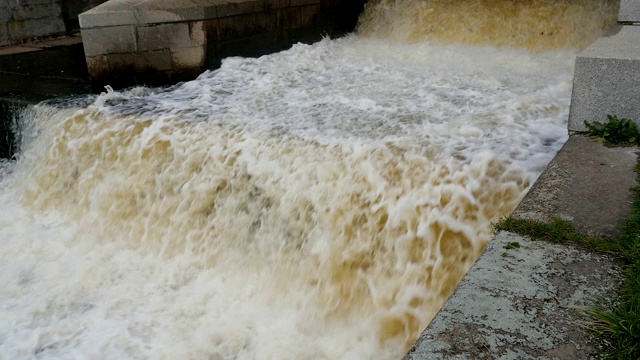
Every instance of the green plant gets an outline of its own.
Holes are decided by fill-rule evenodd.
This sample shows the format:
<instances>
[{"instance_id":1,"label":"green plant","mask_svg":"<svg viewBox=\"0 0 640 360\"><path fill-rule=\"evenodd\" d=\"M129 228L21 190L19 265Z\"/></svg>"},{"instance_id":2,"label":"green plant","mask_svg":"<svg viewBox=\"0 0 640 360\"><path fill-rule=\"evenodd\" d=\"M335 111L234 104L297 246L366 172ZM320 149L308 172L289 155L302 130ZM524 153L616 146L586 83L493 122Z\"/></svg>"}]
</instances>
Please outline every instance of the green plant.
<instances>
[{"instance_id":1,"label":"green plant","mask_svg":"<svg viewBox=\"0 0 640 360\"><path fill-rule=\"evenodd\" d=\"M624 118L619 120L617 116L606 115L609 121L606 125L596 121L592 123L585 121L584 123L589 131L589 135L603 138L607 144L614 144L629 143L633 144L637 143L640 138L640 134L635 123L631 120Z\"/></svg>"}]
</instances>

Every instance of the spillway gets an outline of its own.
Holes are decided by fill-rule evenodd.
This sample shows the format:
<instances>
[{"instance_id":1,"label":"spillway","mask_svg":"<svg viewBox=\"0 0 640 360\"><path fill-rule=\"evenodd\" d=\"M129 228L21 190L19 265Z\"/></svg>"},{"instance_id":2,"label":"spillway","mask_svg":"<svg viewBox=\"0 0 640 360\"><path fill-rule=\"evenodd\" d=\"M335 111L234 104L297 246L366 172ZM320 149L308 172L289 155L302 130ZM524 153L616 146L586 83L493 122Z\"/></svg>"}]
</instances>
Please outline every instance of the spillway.
<instances>
[{"instance_id":1,"label":"spillway","mask_svg":"<svg viewBox=\"0 0 640 360\"><path fill-rule=\"evenodd\" d=\"M566 129L575 55L615 22L618 4L613 1L487 1L481 0L447 1L381 0L368 3L355 34L310 45L299 44L286 51L257 58L226 58L219 69L205 72L195 80L167 88L134 88L119 92L108 89L98 97L72 100L74 106L54 107L42 104L23 114L21 150L15 161L0 163L0 355L10 358L309 359L399 359L442 305L492 237L492 223L509 214L567 138Z\"/></svg>"}]
</instances>

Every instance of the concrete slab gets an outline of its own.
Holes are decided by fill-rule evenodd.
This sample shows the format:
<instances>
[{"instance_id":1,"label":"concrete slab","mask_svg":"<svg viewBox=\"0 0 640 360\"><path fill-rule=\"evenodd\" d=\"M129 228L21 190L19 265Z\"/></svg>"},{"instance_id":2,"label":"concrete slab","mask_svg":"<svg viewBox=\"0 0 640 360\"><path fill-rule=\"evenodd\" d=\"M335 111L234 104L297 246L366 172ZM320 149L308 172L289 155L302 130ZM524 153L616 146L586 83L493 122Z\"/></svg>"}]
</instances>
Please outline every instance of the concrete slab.
<instances>
[{"instance_id":1,"label":"concrete slab","mask_svg":"<svg viewBox=\"0 0 640 360\"><path fill-rule=\"evenodd\" d=\"M640 23L640 1L636 0L621 0L619 13L618 20L619 22L628 23Z\"/></svg>"},{"instance_id":2,"label":"concrete slab","mask_svg":"<svg viewBox=\"0 0 640 360\"><path fill-rule=\"evenodd\" d=\"M566 143L533 186L512 215L516 217L548 222L554 217L559 217L572 222L576 228L585 233L617 237L622 224L632 211L633 195L630 189L638 185L634 169L638 161L639 148L635 147L606 147L596 140L584 136L574 135Z\"/></svg>"},{"instance_id":3,"label":"concrete slab","mask_svg":"<svg viewBox=\"0 0 640 360\"><path fill-rule=\"evenodd\" d=\"M569 119L569 131L587 131L583 121L593 122L598 121L607 122L607 115L615 115L621 118L631 118L639 124L638 120L640 116L640 46L631 45L640 43L640 26L627 26L616 27L613 32L598 40L579 55L576 61L572 98Z\"/></svg>"},{"instance_id":4,"label":"concrete slab","mask_svg":"<svg viewBox=\"0 0 640 360\"><path fill-rule=\"evenodd\" d=\"M592 359L600 351L601 343L579 327L581 311L593 303L597 297L611 299L622 279L619 267L613 259L603 255L595 255L573 247L536 241L508 232L499 232L490 243L484 254L463 280L447 303L406 356L404 360L452 359Z\"/></svg>"}]
</instances>

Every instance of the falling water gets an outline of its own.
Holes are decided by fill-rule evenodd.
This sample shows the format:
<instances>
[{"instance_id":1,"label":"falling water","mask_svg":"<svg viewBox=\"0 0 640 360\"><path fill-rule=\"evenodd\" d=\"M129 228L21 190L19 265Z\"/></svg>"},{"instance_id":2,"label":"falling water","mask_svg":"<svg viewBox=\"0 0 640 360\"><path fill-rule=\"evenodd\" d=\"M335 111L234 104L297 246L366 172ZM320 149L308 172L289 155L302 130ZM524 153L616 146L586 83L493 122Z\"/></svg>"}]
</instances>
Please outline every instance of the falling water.
<instances>
[{"instance_id":1,"label":"falling water","mask_svg":"<svg viewBox=\"0 0 640 360\"><path fill-rule=\"evenodd\" d=\"M510 213L564 141L575 54L615 20L616 5L609 1L452 1L372 0L362 16L358 33L340 39L323 41L255 59L227 58L218 70L205 72L197 80L165 89L137 88L121 92L107 91L85 106L61 109L41 104L25 116L21 152L16 162L0 166L0 358L329 359L399 359L426 326L493 235L490 223Z\"/></svg>"}]
</instances>

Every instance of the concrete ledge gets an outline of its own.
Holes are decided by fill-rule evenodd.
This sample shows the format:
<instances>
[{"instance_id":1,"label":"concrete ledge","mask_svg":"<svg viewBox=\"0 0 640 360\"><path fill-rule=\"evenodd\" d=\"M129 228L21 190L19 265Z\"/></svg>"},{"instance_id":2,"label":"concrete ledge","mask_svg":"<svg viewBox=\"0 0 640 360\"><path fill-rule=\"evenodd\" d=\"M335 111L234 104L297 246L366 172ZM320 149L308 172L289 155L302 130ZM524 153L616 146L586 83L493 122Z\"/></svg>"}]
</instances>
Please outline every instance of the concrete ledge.
<instances>
[{"instance_id":1,"label":"concrete ledge","mask_svg":"<svg viewBox=\"0 0 640 360\"><path fill-rule=\"evenodd\" d=\"M617 237L624 222L631 213L634 199L631 189L638 185L635 167L638 162L639 149L635 147L621 147L607 148L597 141L588 137L573 135L541 175L512 215L515 217L548 222L555 216L571 222L577 229L586 234Z\"/></svg>"},{"instance_id":2,"label":"concrete ledge","mask_svg":"<svg viewBox=\"0 0 640 360\"><path fill-rule=\"evenodd\" d=\"M640 116L640 46L633 46L640 38L640 26L620 26L611 34L598 40L577 57L575 71L569 119L569 131L585 131L584 121L592 122L596 121L607 122L607 115L615 115L619 117L633 119L637 124Z\"/></svg>"},{"instance_id":3,"label":"concrete ledge","mask_svg":"<svg viewBox=\"0 0 640 360\"><path fill-rule=\"evenodd\" d=\"M491 241L484 254L463 280L445 306L404 359L592 359L599 351L598 341L580 329L580 310L593 303L595 297L610 297L622 280L619 266L607 256L591 254L573 247L533 241L509 232L499 232Z\"/></svg>"},{"instance_id":4,"label":"concrete ledge","mask_svg":"<svg viewBox=\"0 0 640 360\"><path fill-rule=\"evenodd\" d=\"M630 23L640 23L640 2L637 0L621 0L619 13L618 20L619 22Z\"/></svg>"}]
</instances>

